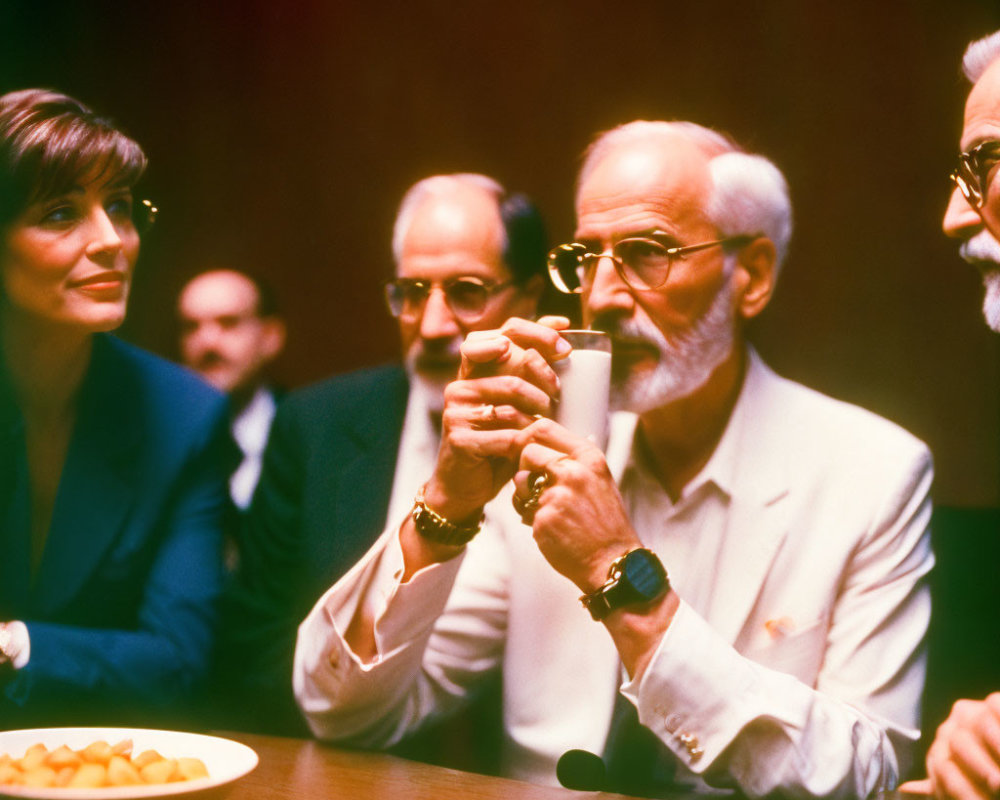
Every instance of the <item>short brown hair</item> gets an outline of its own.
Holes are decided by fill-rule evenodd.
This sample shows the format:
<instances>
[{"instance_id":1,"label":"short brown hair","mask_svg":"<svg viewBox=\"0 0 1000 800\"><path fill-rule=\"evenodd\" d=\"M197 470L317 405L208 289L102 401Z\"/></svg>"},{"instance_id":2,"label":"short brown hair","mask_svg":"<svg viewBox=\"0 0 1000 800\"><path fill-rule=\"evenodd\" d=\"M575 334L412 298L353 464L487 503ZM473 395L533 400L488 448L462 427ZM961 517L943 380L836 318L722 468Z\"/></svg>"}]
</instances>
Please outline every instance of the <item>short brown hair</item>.
<instances>
[{"instance_id":1,"label":"short brown hair","mask_svg":"<svg viewBox=\"0 0 1000 800\"><path fill-rule=\"evenodd\" d=\"M98 115L89 108L71 97L44 89L26 89L0 95L0 230L4 229L34 202L60 195L82 180L107 177L128 186L134 185L145 170L147 159L140 146L109 119Z\"/></svg>"}]
</instances>

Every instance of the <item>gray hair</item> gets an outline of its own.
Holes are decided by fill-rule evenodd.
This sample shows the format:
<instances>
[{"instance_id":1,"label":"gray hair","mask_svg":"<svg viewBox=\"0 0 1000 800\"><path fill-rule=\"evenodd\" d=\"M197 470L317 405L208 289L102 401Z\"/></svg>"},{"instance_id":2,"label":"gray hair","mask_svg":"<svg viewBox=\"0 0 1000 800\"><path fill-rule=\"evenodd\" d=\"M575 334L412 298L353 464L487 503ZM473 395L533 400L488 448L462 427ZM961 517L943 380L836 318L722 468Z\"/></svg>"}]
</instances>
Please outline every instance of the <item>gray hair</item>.
<instances>
[{"instance_id":1,"label":"gray hair","mask_svg":"<svg viewBox=\"0 0 1000 800\"><path fill-rule=\"evenodd\" d=\"M446 193L458 184L465 184L478 187L493 195L498 205L505 194L505 189L499 182L485 175L474 173L456 173L445 175L436 175L420 180L405 193L399 207L393 229L392 248L394 259L398 263L401 257L403 244L417 208L425 198ZM506 232L501 243L502 250L506 248Z\"/></svg>"},{"instance_id":2,"label":"gray hair","mask_svg":"<svg viewBox=\"0 0 1000 800\"><path fill-rule=\"evenodd\" d=\"M969 43L964 53L962 64L963 71L968 80L974 84L980 79L990 65L1000 57L1000 30Z\"/></svg>"},{"instance_id":3,"label":"gray hair","mask_svg":"<svg viewBox=\"0 0 1000 800\"><path fill-rule=\"evenodd\" d=\"M598 163L613 149L642 141L661 139L680 134L710 155L709 169L713 190L705 206L706 215L724 237L745 234L759 234L771 239L776 251L776 269L780 269L786 255L793 228L791 206L787 182L778 167L763 156L748 153L731 138L719 132L692 122L680 121L648 121L640 120L622 125L598 135L585 154L577 182L577 192Z\"/></svg>"}]
</instances>

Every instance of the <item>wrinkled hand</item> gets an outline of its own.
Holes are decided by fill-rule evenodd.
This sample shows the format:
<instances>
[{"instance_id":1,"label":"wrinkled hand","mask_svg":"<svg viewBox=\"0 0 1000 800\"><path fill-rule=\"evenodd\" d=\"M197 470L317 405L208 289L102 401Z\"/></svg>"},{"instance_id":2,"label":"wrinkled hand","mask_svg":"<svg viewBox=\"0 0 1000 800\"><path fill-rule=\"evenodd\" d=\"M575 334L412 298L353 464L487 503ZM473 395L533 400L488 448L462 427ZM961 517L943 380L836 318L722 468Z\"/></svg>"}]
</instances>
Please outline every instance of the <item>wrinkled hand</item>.
<instances>
[{"instance_id":1,"label":"wrinkled hand","mask_svg":"<svg viewBox=\"0 0 1000 800\"><path fill-rule=\"evenodd\" d=\"M557 332L568 327L569 321L561 317L545 317L537 322L511 318L498 330L471 332L462 346L462 360L458 380L446 387L442 429L442 441L434 473L426 488L426 503L448 519L463 520L475 515L514 474L524 439L522 433L538 416L550 413L559 392L559 379L550 364L568 354L569 346Z\"/></svg>"},{"instance_id":2,"label":"wrinkled hand","mask_svg":"<svg viewBox=\"0 0 1000 800\"><path fill-rule=\"evenodd\" d=\"M936 797L960 800L1000 797L1000 692L994 692L982 701L960 700L955 703L949 716L939 727L927 756L928 779L906 783L899 787L901 791L922 794L932 794Z\"/></svg>"},{"instance_id":3,"label":"wrinkled hand","mask_svg":"<svg viewBox=\"0 0 1000 800\"><path fill-rule=\"evenodd\" d=\"M580 438L550 419L540 419L525 430L526 443L521 452L518 471L515 476L514 504L525 522L532 525L534 537L541 551L553 568L575 583L585 593L592 592L604 584L610 564L627 551L642 546L629 521L619 492L601 450L590 439ZM547 475L547 484L537 497L537 505L532 509L532 483L539 474Z\"/></svg>"}]
</instances>

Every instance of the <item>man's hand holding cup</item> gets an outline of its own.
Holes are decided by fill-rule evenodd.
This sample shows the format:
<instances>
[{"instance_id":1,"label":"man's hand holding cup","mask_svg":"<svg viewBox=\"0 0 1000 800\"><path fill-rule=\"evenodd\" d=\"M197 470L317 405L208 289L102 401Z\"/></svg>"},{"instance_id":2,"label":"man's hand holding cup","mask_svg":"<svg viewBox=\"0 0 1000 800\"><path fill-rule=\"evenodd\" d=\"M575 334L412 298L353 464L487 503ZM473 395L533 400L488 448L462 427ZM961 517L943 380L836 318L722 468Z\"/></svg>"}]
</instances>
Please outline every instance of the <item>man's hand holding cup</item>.
<instances>
[{"instance_id":1,"label":"man's hand holding cup","mask_svg":"<svg viewBox=\"0 0 1000 800\"><path fill-rule=\"evenodd\" d=\"M563 317L543 317L538 323L513 317L497 330L471 332L462 346L462 361L458 379L446 388L442 430L442 442L435 471L425 490L426 503L448 519L466 519L477 514L514 474L524 441L522 431L539 417L552 414L560 392L560 381L551 364L565 357L572 348L558 333L570 323Z\"/></svg>"}]
</instances>

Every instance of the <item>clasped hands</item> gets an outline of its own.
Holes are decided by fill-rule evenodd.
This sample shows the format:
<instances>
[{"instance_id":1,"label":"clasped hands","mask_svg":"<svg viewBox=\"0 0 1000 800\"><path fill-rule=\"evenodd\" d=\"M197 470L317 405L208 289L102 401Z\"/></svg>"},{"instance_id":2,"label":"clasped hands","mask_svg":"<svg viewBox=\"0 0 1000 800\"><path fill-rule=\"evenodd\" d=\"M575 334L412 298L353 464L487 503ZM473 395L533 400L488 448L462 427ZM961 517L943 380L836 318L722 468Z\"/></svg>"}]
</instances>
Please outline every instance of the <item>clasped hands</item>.
<instances>
[{"instance_id":1,"label":"clasped hands","mask_svg":"<svg viewBox=\"0 0 1000 800\"><path fill-rule=\"evenodd\" d=\"M514 479L514 506L526 524L531 525L536 543L550 564L587 593L603 584L609 564L627 550L640 546L601 450L590 440L576 435L549 418L559 398L559 380L552 364L568 355L571 347L558 333L570 325L563 317L543 317L537 323L512 317L500 329L470 333L462 346L462 360L458 379L446 388L442 428L442 442L435 471L425 490L426 503L448 519L461 520L475 516L508 480Z\"/></svg>"}]
</instances>

